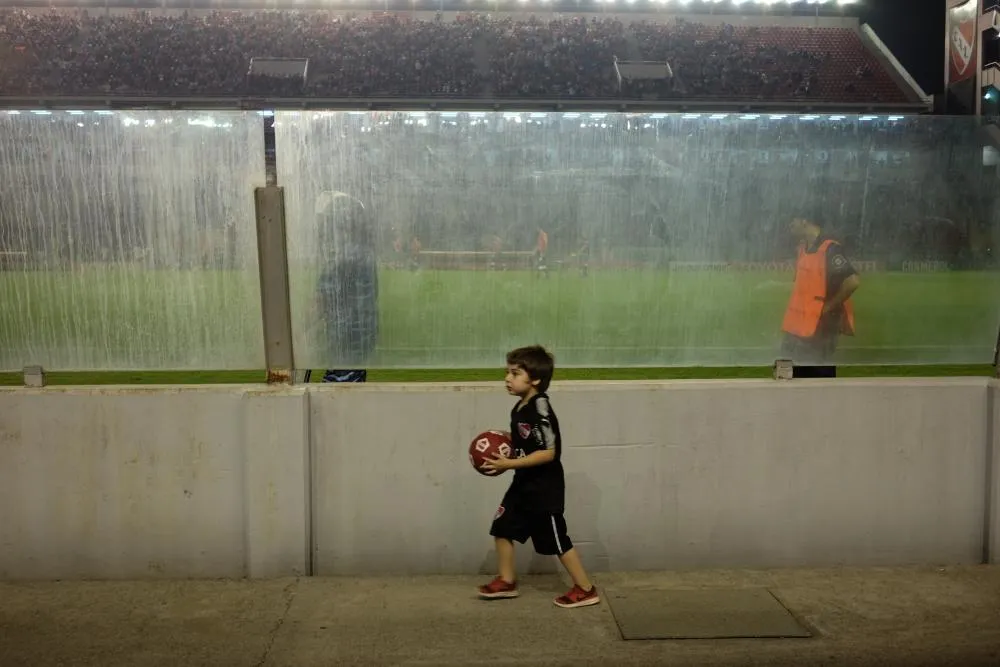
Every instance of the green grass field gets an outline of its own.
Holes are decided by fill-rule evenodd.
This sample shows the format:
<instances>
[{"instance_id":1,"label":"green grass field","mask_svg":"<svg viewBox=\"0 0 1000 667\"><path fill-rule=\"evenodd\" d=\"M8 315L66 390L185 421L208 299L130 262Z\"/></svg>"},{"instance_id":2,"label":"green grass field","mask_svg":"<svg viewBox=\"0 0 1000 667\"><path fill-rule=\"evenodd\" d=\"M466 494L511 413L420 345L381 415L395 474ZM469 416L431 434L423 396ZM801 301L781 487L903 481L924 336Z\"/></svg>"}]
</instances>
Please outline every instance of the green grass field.
<instances>
[{"instance_id":1,"label":"green grass field","mask_svg":"<svg viewBox=\"0 0 1000 667\"><path fill-rule=\"evenodd\" d=\"M790 290L791 274L630 271L557 272L545 280L529 272L417 271L384 270L381 275L380 344L370 379L392 381L496 379L506 348L540 341L555 351L562 378L765 377L778 350L780 320ZM15 370L33 362L47 367L52 383L257 382L264 379L256 272L148 271L91 267L72 272L0 272L0 368ZM838 356L845 375L908 374L989 374L1000 314L1000 272L946 272L942 273L874 273L865 275L856 299L858 336L844 339ZM313 278L306 271L293 274L293 315L298 366L319 368L329 365L309 336ZM0 375L0 383L19 384L17 372Z\"/></svg>"}]
</instances>

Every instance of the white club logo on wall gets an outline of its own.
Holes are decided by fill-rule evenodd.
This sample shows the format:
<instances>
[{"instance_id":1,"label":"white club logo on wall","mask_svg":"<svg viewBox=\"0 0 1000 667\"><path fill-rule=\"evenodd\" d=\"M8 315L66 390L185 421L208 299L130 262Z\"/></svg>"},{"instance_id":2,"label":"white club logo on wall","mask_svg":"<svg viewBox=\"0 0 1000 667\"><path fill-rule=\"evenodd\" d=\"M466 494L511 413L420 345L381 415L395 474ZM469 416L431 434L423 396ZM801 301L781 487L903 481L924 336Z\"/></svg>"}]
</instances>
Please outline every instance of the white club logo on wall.
<instances>
[{"instance_id":1,"label":"white club logo on wall","mask_svg":"<svg viewBox=\"0 0 1000 667\"><path fill-rule=\"evenodd\" d=\"M976 0L968 0L967 3L949 8L951 28L949 37L952 73L950 78L952 82L964 79L974 72L975 51L976 10L977 4Z\"/></svg>"},{"instance_id":2,"label":"white club logo on wall","mask_svg":"<svg viewBox=\"0 0 1000 667\"><path fill-rule=\"evenodd\" d=\"M960 74L965 74L971 62L973 55L973 41L974 22L966 22L953 27L951 36L952 48L952 57L956 71Z\"/></svg>"}]
</instances>

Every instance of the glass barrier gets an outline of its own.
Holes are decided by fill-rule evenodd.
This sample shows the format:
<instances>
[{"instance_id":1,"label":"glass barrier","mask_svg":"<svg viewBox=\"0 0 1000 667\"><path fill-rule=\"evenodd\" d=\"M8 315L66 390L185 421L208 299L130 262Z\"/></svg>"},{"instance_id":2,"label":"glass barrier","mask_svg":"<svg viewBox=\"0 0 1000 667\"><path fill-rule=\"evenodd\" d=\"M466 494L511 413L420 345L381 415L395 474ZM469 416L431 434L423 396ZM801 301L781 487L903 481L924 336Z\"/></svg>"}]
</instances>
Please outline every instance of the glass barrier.
<instances>
[{"instance_id":1,"label":"glass barrier","mask_svg":"<svg viewBox=\"0 0 1000 667\"><path fill-rule=\"evenodd\" d=\"M300 368L497 366L508 348L538 342L551 348L561 366L760 365L787 356L805 364L819 354L843 364L991 362L1000 318L1000 277L992 248L1000 219L996 171L985 169L978 125L974 118L828 115L376 112L277 112L275 122L279 183L286 187L296 358ZM803 287L792 300L799 240L816 238L804 260ZM853 288L850 320L836 294L846 283Z\"/></svg>"},{"instance_id":2,"label":"glass barrier","mask_svg":"<svg viewBox=\"0 0 1000 667\"><path fill-rule=\"evenodd\" d=\"M58 370L260 368L264 365L252 187L264 184L263 141L260 116L251 112L0 112L0 369L19 369L31 363Z\"/></svg>"}]
</instances>

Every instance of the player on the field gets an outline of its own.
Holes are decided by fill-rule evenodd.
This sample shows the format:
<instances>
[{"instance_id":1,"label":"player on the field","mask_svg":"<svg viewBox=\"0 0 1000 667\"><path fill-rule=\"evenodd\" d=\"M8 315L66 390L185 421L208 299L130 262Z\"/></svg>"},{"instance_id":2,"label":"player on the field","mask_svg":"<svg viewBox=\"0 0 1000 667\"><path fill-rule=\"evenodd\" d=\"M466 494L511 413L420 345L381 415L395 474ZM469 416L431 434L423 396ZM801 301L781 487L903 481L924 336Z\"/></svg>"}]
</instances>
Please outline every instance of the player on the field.
<instances>
[{"instance_id":1,"label":"player on the field","mask_svg":"<svg viewBox=\"0 0 1000 667\"><path fill-rule=\"evenodd\" d=\"M548 234L539 226L535 251L537 258L537 268L541 276L548 277L546 258L548 245Z\"/></svg>"},{"instance_id":2,"label":"player on the field","mask_svg":"<svg viewBox=\"0 0 1000 667\"><path fill-rule=\"evenodd\" d=\"M591 255L591 247L589 237L586 235L582 235L581 244L577 254L581 275L585 277L588 275Z\"/></svg>"},{"instance_id":3,"label":"player on the field","mask_svg":"<svg viewBox=\"0 0 1000 667\"><path fill-rule=\"evenodd\" d=\"M514 568L514 541L525 543L530 536L536 552L542 555L556 555L575 584L570 591L554 600L557 607L572 608L596 604L600 601L596 588L590 581L568 535L564 517L565 483L561 457L562 445L559 424L546 393L554 371L554 358L540 345L516 349L507 354L506 390L519 398L511 413L511 447L515 457L507 458L500 455L484 464L484 469L494 471L515 470L514 477L494 517L490 533L495 539L499 574L494 580L478 589L480 597L487 599L515 597L519 595Z\"/></svg>"}]
</instances>

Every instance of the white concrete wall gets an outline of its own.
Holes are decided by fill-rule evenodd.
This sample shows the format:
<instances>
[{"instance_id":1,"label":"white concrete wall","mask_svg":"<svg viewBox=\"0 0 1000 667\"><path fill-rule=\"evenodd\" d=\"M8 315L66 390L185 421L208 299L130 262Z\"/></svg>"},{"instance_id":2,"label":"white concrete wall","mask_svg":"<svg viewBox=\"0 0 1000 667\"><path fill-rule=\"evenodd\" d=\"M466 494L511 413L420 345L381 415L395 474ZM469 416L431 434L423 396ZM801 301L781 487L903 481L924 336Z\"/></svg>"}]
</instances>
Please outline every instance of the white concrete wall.
<instances>
[{"instance_id":1,"label":"white concrete wall","mask_svg":"<svg viewBox=\"0 0 1000 667\"><path fill-rule=\"evenodd\" d=\"M1000 383L996 380L990 380L991 393L989 403L991 410L990 448L986 451L984 465L987 471L986 508L986 514L984 518L984 560L994 564L1000 564Z\"/></svg>"},{"instance_id":2,"label":"white concrete wall","mask_svg":"<svg viewBox=\"0 0 1000 667\"><path fill-rule=\"evenodd\" d=\"M246 575L255 578L305 575L309 573L310 533L309 403L305 389L285 389L256 388L246 390L243 403L243 428L241 436L243 442L245 483L243 500L246 554Z\"/></svg>"},{"instance_id":3,"label":"white concrete wall","mask_svg":"<svg viewBox=\"0 0 1000 667\"><path fill-rule=\"evenodd\" d=\"M471 469L467 447L473 436L488 428L507 427L511 402L499 383L488 386L480 384L449 387L415 384L326 387L310 391L314 462L315 573L321 575L367 572L478 572L490 556L489 522L499 502L506 480L486 478Z\"/></svg>"},{"instance_id":4,"label":"white concrete wall","mask_svg":"<svg viewBox=\"0 0 1000 667\"><path fill-rule=\"evenodd\" d=\"M306 557L305 390L266 390L237 387L92 388L0 389L0 579L199 577L231 577L304 573Z\"/></svg>"},{"instance_id":5,"label":"white concrete wall","mask_svg":"<svg viewBox=\"0 0 1000 667\"><path fill-rule=\"evenodd\" d=\"M467 463L467 443L478 431L506 426L512 401L496 383L453 386L380 384L281 389L252 387L0 388L0 579L288 576L307 574L490 572L495 565L488 525L510 478L482 478ZM936 380L715 381L556 383L551 399L563 425L569 531L591 569L934 563L978 563L990 545L994 562L1000 561L1000 456L989 454L1000 439L1000 396L990 397L1000 386L984 378ZM552 559L533 557L529 545L519 552L523 570L552 570Z\"/></svg>"},{"instance_id":6,"label":"white concrete wall","mask_svg":"<svg viewBox=\"0 0 1000 667\"><path fill-rule=\"evenodd\" d=\"M973 563L981 561L984 511L987 379L958 380L718 381L568 383L554 386L551 399L563 426L569 531L590 568L618 570L710 566L872 565L914 563ZM476 432L506 425L511 402L496 386L373 385L314 390L311 397L316 469L316 574L375 572L466 572L493 567L489 522L509 479L486 479L471 471L464 447ZM550 559L533 559L528 548L523 556L526 567L550 566Z\"/></svg>"}]
</instances>

